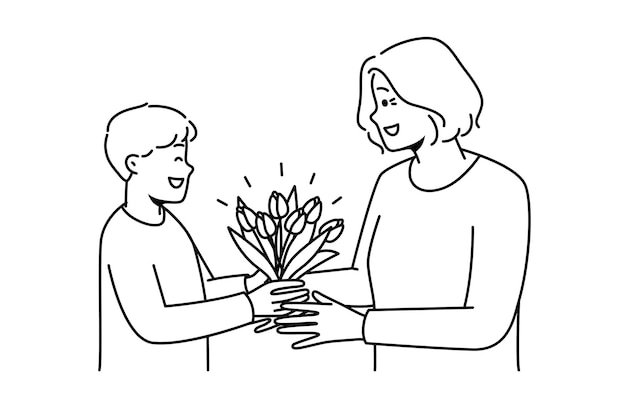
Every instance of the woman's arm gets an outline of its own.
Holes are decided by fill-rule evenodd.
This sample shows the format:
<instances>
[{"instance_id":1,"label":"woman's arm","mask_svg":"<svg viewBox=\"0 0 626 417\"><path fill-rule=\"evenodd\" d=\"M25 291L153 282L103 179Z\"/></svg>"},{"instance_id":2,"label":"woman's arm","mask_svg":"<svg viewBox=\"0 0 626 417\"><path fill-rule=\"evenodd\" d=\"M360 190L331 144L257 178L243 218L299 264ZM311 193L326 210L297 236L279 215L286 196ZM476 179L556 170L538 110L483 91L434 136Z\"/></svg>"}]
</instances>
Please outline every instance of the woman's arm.
<instances>
[{"instance_id":1,"label":"woman's arm","mask_svg":"<svg viewBox=\"0 0 626 417\"><path fill-rule=\"evenodd\" d=\"M363 335L366 343L390 345L460 349L484 349L499 343L511 327L521 294L526 270L530 233L530 208L527 189L523 182L518 182L515 187L501 194L495 202L491 202L477 221L474 230L473 255L469 293L464 307L421 309L370 310L364 318Z\"/></svg>"},{"instance_id":2,"label":"woman's arm","mask_svg":"<svg viewBox=\"0 0 626 417\"><path fill-rule=\"evenodd\" d=\"M287 303L283 307L316 314L313 325L309 316L278 318L279 333L307 335L308 337L293 344L293 348L303 348L320 344L343 341L364 339L366 343L383 345L431 348L478 350L492 347L504 338L512 324L521 294L526 270L530 233L530 207L525 183L503 191L495 200L486 202L485 209L476 220L469 292L464 306L435 308L379 309L369 310L364 317L343 303L319 293L312 293L319 304Z\"/></svg>"},{"instance_id":3,"label":"woman's arm","mask_svg":"<svg viewBox=\"0 0 626 417\"><path fill-rule=\"evenodd\" d=\"M382 175L381 173L375 184L370 197L358 239L351 267L311 272L302 278L308 288L328 295L352 306L372 306L372 297L368 269L368 259L369 251L379 215L376 193Z\"/></svg>"}]
</instances>

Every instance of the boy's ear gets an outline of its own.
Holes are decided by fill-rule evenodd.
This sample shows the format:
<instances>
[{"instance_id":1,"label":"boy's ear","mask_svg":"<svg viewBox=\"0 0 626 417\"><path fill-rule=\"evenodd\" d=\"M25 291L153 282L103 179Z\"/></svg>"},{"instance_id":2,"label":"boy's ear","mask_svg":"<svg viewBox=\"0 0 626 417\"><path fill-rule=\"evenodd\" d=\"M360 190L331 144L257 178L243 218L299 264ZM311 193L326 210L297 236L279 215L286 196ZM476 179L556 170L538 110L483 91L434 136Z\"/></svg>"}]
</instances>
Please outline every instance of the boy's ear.
<instances>
[{"instance_id":1,"label":"boy's ear","mask_svg":"<svg viewBox=\"0 0 626 417\"><path fill-rule=\"evenodd\" d=\"M126 169L132 174L137 174L139 156L135 154L132 154L126 157L125 163Z\"/></svg>"}]
</instances>

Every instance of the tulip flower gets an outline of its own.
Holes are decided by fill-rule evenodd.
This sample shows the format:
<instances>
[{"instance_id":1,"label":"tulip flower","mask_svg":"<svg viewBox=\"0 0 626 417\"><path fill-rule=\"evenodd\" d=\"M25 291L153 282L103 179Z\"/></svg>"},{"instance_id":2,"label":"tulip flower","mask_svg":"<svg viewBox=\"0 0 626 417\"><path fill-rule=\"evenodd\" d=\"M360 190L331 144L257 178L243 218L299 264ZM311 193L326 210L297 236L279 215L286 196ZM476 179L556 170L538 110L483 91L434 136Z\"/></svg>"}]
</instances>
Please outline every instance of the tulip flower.
<instances>
[{"instance_id":1,"label":"tulip flower","mask_svg":"<svg viewBox=\"0 0 626 417\"><path fill-rule=\"evenodd\" d=\"M273 220L267 213L263 213L259 212L256 218L256 226L260 236L265 239L267 239L275 234L276 230L276 226Z\"/></svg>"},{"instance_id":2,"label":"tulip flower","mask_svg":"<svg viewBox=\"0 0 626 417\"><path fill-rule=\"evenodd\" d=\"M244 203L242 199L238 197L237 200L237 204L236 213L238 222L241 227L244 231L249 232L253 230L256 220L256 214Z\"/></svg>"},{"instance_id":3,"label":"tulip flower","mask_svg":"<svg viewBox=\"0 0 626 417\"><path fill-rule=\"evenodd\" d=\"M339 238L343 231L344 227L343 220L341 219L334 219L324 223L320 229L320 235L328 231L327 242L331 243L335 241Z\"/></svg>"},{"instance_id":4,"label":"tulip flower","mask_svg":"<svg viewBox=\"0 0 626 417\"><path fill-rule=\"evenodd\" d=\"M285 223L285 229L289 232L295 235L302 233L306 224L306 215L303 210L304 209L299 209L288 216Z\"/></svg>"},{"instance_id":5,"label":"tulip flower","mask_svg":"<svg viewBox=\"0 0 626 417\"><path fill-rule=\"evenodd\" d=\"M281 218L285 217L288 213L288 208L287 201L284 196L280 193L274 191L271 195L268 204L269 213L270 213L272 217L277 218Z\"/></svg>"},{"instance_id":6,"label":"tulip flower","mask_svg":"<svg viewBox=\"0 0 626 417\"><path fill-rule=\"evenodd\" d=\"M306 222L310 224L316 223L321 216L322 208L321 200L317 197L315 197L309 200L308 200L306 204L304 205L303 209L306 215Z\"/></svg>"},{"instance_id":7,"label":"tulip flower","mask_svg":"<svg viewBox=\"0 0 626 417\"><path fill-rule=\"evenodd\" d=\"M254 223L250 223L247 217L244 213L244 209L242 207L238 207L236 210L236 215L238 223L240 226L244 231L249 232L253 230L254 228Z\"/></svg>"}]
</instances>

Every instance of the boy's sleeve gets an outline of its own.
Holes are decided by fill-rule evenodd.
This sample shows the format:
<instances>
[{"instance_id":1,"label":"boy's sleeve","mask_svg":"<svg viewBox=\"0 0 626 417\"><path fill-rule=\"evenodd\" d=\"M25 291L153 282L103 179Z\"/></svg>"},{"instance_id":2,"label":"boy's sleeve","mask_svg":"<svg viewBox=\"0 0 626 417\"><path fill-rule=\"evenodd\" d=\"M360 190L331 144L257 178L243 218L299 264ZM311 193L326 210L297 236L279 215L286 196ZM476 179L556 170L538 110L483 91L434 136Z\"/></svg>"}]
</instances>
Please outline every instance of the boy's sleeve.
<instances>
[{"instance_id":1,"label":"boy's sleeve","mask_svg":"<svg viewBox=\"0 0 626 417\"><path fill-rule=\"evenodd\" d=\"M212 300L237 294L246 294L245 279L247 278L243 275L238 276L235 276L219 278L205 279L204 282L207 300Z\"/></svg>"},{"instance_id":2,"label":"boy's sleeve","mask_svg":"<svg viewBox=\"0 0 626 417\"><path fill-rule=\"evenodd\" d=\"M201 266L203 282L205 289L207 300L211 300L220 298L241 293L247 293L245 282L246 276L244 274L225 277L214 277L207 264L197 248L195 250Z\"/></svg>"},{"instance_id":3,"label":"boy's sleeve","mask_svg":"<svg viewBox=\"0 0 626 417\"><path fill-rule=\"evenodd\" d=\"M134 261L123 265L107 264L108 272L117 299L126 319L133 330L142 340L151 343L173 343L193 340L227 331L245 325L253 320L253 308L247 295L241 293L211 300L171 305L166 305L161 293L155 265Z\"/></svg>"}]
</instances>

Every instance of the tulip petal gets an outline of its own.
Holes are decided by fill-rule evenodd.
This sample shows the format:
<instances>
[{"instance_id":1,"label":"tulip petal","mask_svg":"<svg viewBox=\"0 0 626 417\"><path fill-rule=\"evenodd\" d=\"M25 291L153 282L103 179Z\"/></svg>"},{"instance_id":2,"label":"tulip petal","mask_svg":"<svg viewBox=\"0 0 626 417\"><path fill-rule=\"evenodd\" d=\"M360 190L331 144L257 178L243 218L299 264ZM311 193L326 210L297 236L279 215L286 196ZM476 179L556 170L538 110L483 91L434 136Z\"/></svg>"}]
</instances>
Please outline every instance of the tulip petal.
<instances>
[{"instance_id":1,"label":"tulip petal","mask_svg":"<svg viewBox=\"0 0 626 417\"><path fill-rule=\"evenodd\" d=\"M281 218L285 217L289 212L288 204L287 201L284 196L280 193L278 193L277 198L277 208L278 216Z\"/></svg>"}]
</instances>

